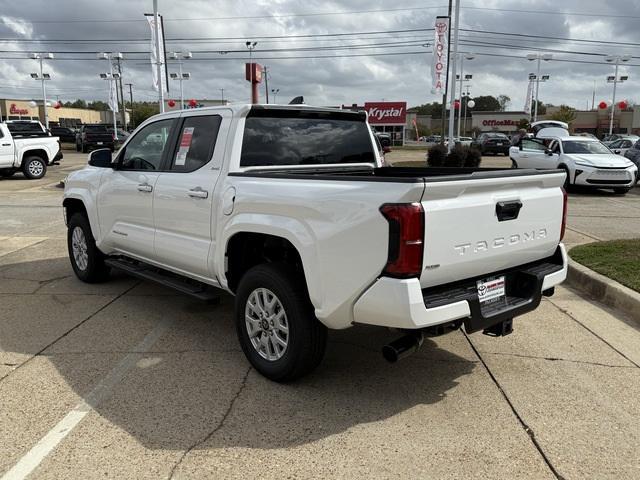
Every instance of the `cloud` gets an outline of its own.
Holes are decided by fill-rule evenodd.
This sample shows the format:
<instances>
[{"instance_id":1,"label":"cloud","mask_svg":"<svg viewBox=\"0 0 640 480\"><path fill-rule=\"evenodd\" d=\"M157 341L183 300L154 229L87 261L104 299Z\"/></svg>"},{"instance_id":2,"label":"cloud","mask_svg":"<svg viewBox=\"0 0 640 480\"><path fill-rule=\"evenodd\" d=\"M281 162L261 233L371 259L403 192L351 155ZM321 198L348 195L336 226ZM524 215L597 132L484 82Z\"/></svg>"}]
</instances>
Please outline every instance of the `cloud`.
<instances>
[{"instance_id":1,"label":"cloud","mask_svg":"<svg viewBox=\"0 0 640 480\"><path fill-rule=\"evenodd\" d=\"M398 4L377 0L306 0L250 1L160 0L160 7L166 23L167 50L191 50L194 56L182 67L192 75L184 85L186 98L220 98L222 88L226 99L247 102L250 96L249 84L244 79L244 62L249 60L244 41L258 38L255 57L268 59L258 61L269 66L269 88L279 88L278 100L284 102L302 93L308 103L326 105L381 100L406 100L413 105L439 100L429 92L431 56L422 43L432 43L432 32L414 32L334 38L302 38L298 35L422 29L433 27L436 15L446 14L443 0L434 0L426 4L410 0ZM477 53L475 60L465 63L465 73L472 74L471 95L510 95L513 109L523 106L529 73L535 70L535 64L526 60L526 54L543 49L552 50L555 60L542 64L542 73L551 75L550 81L540 87L540 100L554 104L565 103L581 108L591 99L594 79L596 83L596 103L611 96L605 76L613 74L611 66L603 61L605 53L633 53L637 47L623 47L602 43L569 42L557 38L579 38L640 43L640 32L636 27L637 19L624 17L637 10L637 0L620 0L604 4L599 0L539 0L534 3L526 0L465 0L462 8L461 50ZM151 0L90 2L80 13L75 0L57 0L54 14L43 0L24 0L4 5L0 25L0 37L33 38L44 43L16 42L2 46L20 53L2 55L23 58L32 49L61 52L69 51L88 52L84 55L60 53L45 68L56 73L47 88L62 99L106 99L106 87L97 75L109 67L95 59L95 50L124 51L123 78L134 85L134 98L151 101L156 97L151 88L151 71L147 54L149 31L142 14L150 12ZM29 61L4 59L12 68L6 70L6 85L24 85L33 66ZM626 66L621 70L631 78L619 86L619 98L631 98L640 86L637 67ZM390 10L416 5L418 10L332 15L288 16L300 14L373 10ZM317 48L407 42L412 46L338 50ZM0 85L0 97L18 96L26 91ZM276 15L278 17L254 19L219 19L227 17ZM484 31L536 35L541 38L498 35ZM124 22L83 22L87 19L128 20ZM488 8L547 12L535 13L499 11ZM173 82L169 97L177 98L177 82ZM601 16L568 15L562 12L595 13ZM69 44L45 42L56 39L77 40ZM265 39L258 36L285 36L281 39ZM274 49L289 50L295 47L296 51L267 52ZM220 56L216 51L239 51ZM206 41L188 41L194 37L210 39ZM63 19L75 23L51 23ZM419 52L414 54L394 55L399 52ZM81 56L89 60L67 60ZM289 59L283 57L320 57Z\"/></svg>"}]
</instances>

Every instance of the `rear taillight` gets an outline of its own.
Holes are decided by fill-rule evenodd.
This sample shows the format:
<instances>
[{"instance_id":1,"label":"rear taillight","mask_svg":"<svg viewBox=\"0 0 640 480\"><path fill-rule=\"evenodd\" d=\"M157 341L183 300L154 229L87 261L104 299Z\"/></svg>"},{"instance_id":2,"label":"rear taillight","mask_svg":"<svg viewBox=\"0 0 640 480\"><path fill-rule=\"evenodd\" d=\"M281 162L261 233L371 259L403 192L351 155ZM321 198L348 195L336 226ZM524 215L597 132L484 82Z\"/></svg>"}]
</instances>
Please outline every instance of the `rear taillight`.
<instances>
[{"instance_id":1,"label":"rear taillight","mask_svg":"<svg viewBox=\"0 0 640 480\"><path fill-rule=\"evenodd\" d=\"M424 239L424 211L420 203L410 203L406 204L385 204L379 209L389 223L389 243L387 263L383 271L383 275L399 278L419 277L422 270Z\"/></svg>"},{"instance_id":2,"label":"rear taillight","mask_svg":"<svg viewBox=\"0 0 640 480\"><path fill-rule=\"evenodd\" d=\"M568 201L567 192L566 192L563 187L562 191L563 195L563 209L562 220L560 238L560 242L563 238L565 233L567 218L567 207Z\"/></svg>"}]
</instances>

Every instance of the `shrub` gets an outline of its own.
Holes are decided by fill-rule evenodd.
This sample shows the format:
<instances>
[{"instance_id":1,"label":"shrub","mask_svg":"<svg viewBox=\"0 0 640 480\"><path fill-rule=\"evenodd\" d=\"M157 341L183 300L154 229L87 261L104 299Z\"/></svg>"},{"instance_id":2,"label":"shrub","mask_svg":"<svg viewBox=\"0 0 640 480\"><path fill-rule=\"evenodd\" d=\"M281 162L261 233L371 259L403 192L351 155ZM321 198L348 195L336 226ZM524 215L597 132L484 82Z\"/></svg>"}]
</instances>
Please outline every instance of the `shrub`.
<instances>
[{"instance_id":1,"label":"shrub","mask_svg":"<svg viewBox=\"0 0 640 480\"><path fill-rule=\"evenodd\" d=\"M463 146L457 143L452 150L447 156L444 163L444 167L464 167L468 149Z\"/></svg>"},{"instance_id":2,"label":"shrub","mask_svg":"<svg viewBox=\"0 0 640 480\"><path fill-rule=\"evenodd\" d=\"M427 166L432 167L441 167L445 165L445 161L447 157L447 149L444 145L440 144L436 144L429 148L428 152L427 161Z\"/></svg>"},{"instance_id":3,"label":"shrub","mask_svg":"<svg viewBox=\"0 0 640 480\"><path fill-rule=\"evenodd\" d=\"M478 168L480 165L482 157L481 152L479 149L469 146L471 147L464 147L468 150L467 153L464 164L464 167Z\"/></svg>"}]
</instances>

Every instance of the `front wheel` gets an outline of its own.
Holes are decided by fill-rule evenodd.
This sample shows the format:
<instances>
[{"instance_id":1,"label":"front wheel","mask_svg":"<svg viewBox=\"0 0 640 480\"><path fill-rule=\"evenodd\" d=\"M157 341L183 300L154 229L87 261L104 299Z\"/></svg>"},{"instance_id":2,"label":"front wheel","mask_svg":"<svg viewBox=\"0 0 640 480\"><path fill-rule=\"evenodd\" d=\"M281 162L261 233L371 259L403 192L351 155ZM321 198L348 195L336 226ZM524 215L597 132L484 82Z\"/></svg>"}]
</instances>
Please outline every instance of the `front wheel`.
<instances>
[{"instance_id":1,"label":"front wheel","mask_svg":"<svg viewBox=\"0 0 640 480\"><path fill-rule=\"evenodd\" d=\"M251 364L256 370L269 379L278 382L292 381L305 375L315 369L322 359L326 347L327 329L315 317L312 306L305 288L304 276L285 264L263 264L250 269L242 278L237 291L235 307L236 327L238 338L244 353Z\"/></svg>"},{"instance_id":2,"label":"front wheel","mask_svg":"<svg viewBox=\"0 0 640 480\"><path fill-rule=\"evenodd\" d=\"M614 188L613 190L615 194L618 194L623 195L628 193L631 189L629 188Z\"/></svg>"},{"instance_id":3,"label":"front wheel","mask_svg":"<svg viewBox=\"0 0 640 480\"><path fill-rule=\"evenodd\" d=\"M30 156L23 160L22 167L23 173L27 179L39 179L45 176L47 170L47 166L45 161L41 158L36 156Z\"/></svg>"},{"instance_id":4,"label":"front wheel","mask_svg":"<svg viewBox=\"0 0 640 480\"><path fill-rule=\"evenodd\" d=\"M104 262L104 254L97 248L88 219L83 213L75 213L71 217L68 223L68 229L67 238L69 258L74 272L79 279L87 283L97 283L107 279L110 269Z\"/></svg>"}]
</instances>

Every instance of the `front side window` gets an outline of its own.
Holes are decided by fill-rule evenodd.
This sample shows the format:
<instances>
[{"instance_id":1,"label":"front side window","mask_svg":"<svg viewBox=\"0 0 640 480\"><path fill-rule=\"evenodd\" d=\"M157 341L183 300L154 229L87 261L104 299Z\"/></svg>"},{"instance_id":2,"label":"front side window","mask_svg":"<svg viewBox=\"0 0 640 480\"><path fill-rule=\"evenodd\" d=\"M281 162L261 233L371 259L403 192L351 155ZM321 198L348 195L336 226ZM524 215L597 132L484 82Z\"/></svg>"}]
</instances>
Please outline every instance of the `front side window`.
<instances>
[{"instance_id":1,"label":"front side window","mask_svg":"<svg viewBox=\"0 0 640 480\"><path fill-rule=\"evenodd\" d=\"M523 138L521 142L522 148L523 150L536 151L544 152L547 148L541 143L532 139L527 138Z\"/></svg>"},{"instance_id":2,"label":"front side window","mask_svg":"<svg viewBox=\"0 0 640 480\"><path fill-rule=\"evenodd\" d=\"M167 148L167 144L170 137L174 120L172 119L165 119L148 125L141 130L130 140L121 156L121 160L119 168L125 170L159 170L161 167L163 155Z\"/></svg>"},{"instance_id":3,"label":"front side window","mask_svg":"<svg viewBox=\"0 0 640 480\"><path fill-rule=\"evenodd\" d=\"M244 167L253 166L269 166L364 163L375 163L376 157L370 131L363 117L349 113L334 112L275 111L264 110L251 113L246 119L240 165Z\"/></svg>"},{"instance_id":4,"label":"front side window","mask_svg":"<svg viewBox=\"0 0 640 480\"><path fill-rule=\"evenodd\" d=\"M171 171L189 172L197 170L209 162L212 157L221 121L220 115L210 115L208 116L198 116L188 117L185 119L181 129L177 148L172 162Z\"/></svg>"}]
</instances>

